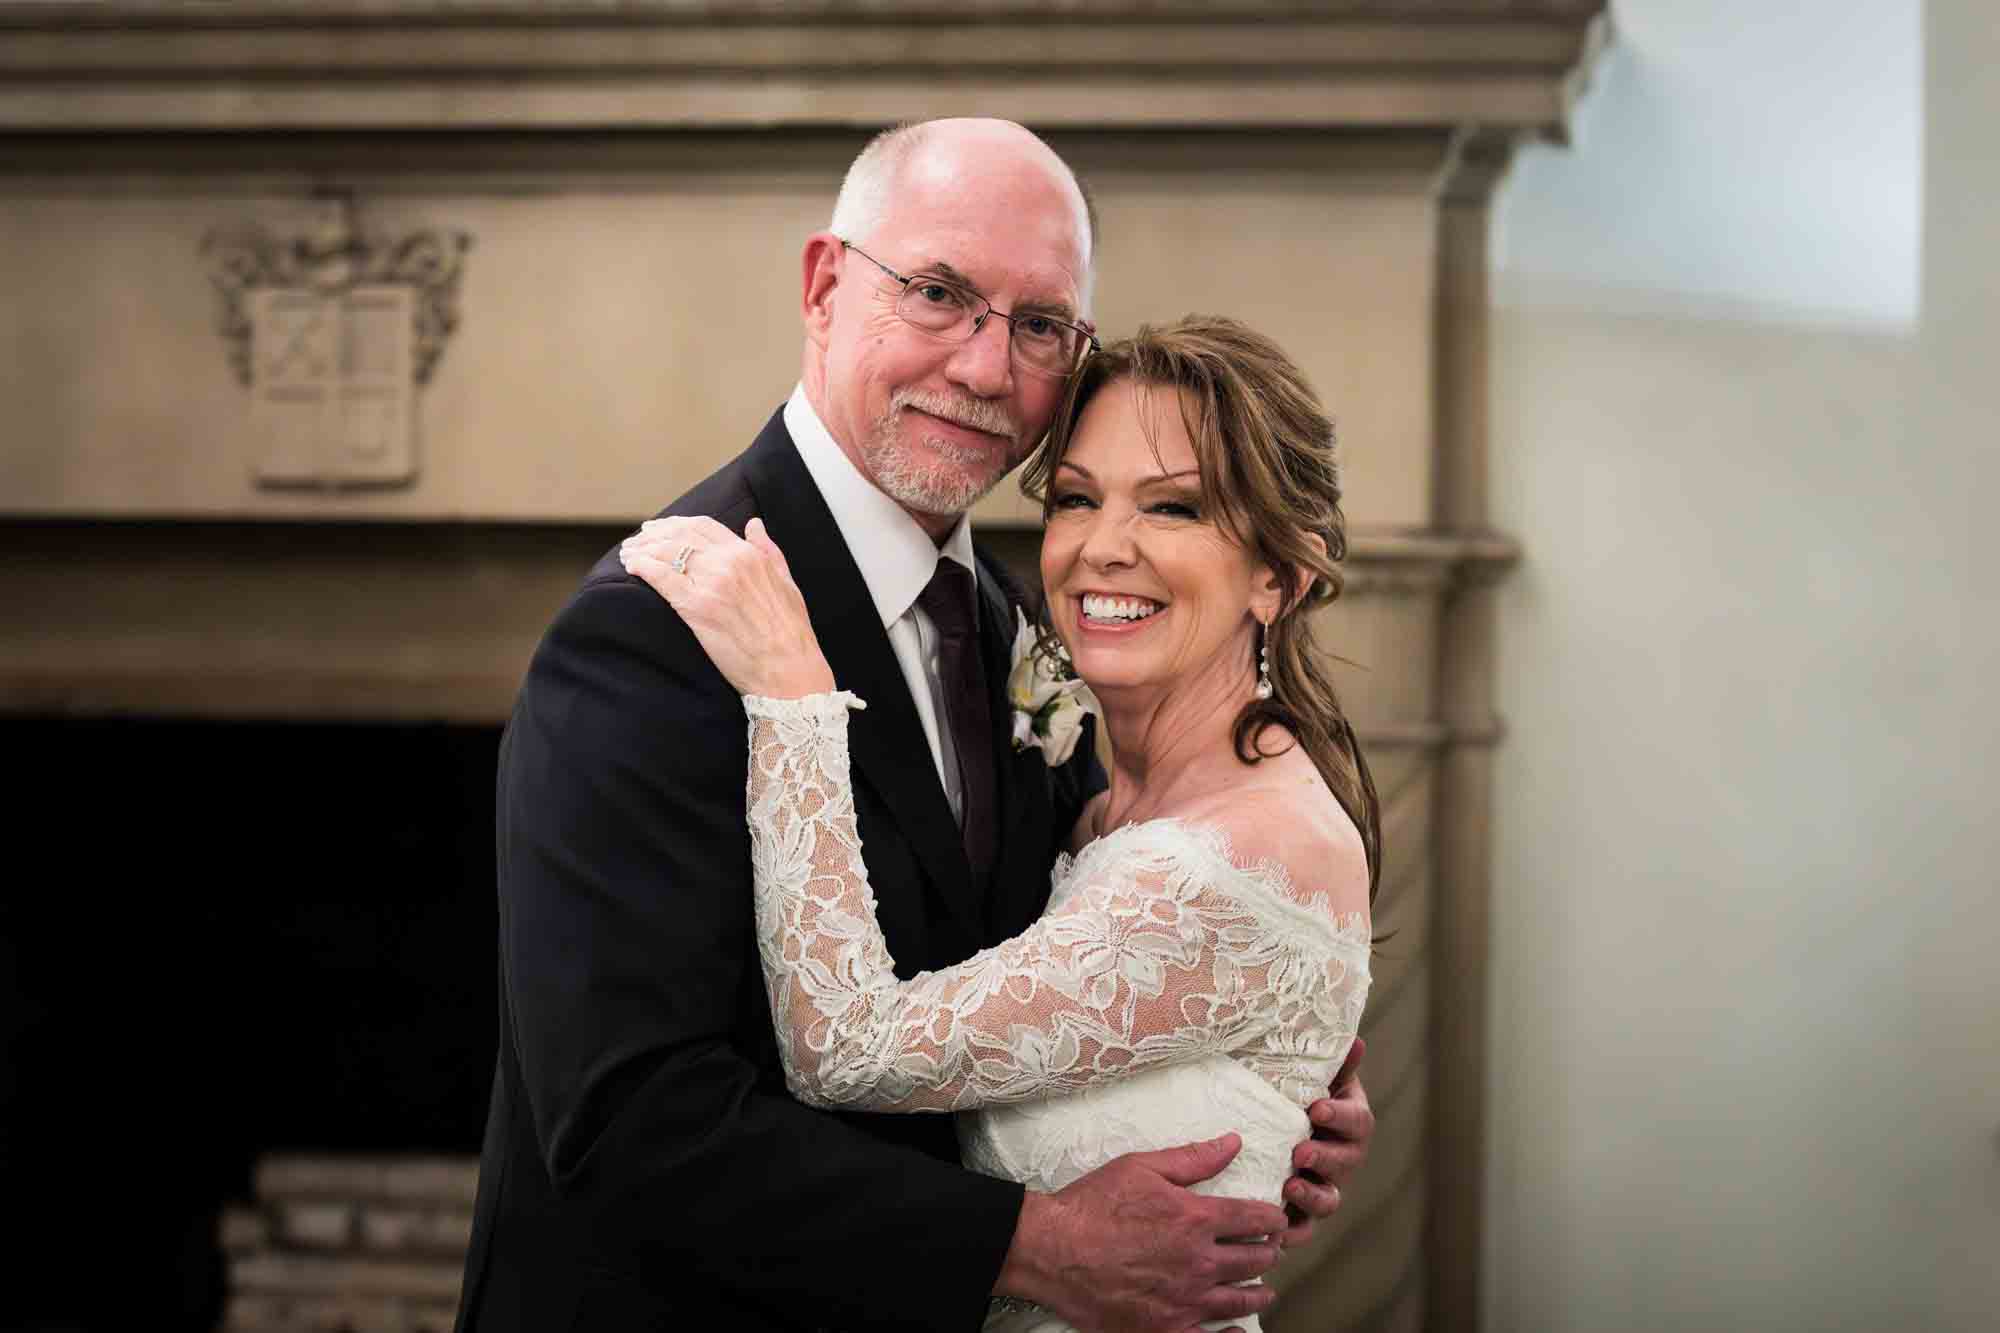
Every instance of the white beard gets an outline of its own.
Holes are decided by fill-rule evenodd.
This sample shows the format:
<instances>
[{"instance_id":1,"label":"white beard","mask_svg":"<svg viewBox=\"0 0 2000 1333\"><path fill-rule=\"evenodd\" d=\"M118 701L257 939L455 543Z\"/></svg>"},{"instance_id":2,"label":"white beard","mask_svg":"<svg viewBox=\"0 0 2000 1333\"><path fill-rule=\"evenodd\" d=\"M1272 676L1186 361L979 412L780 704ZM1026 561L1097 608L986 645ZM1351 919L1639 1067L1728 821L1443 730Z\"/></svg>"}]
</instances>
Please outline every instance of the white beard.
<instances>
[{"instance_id":1,"label":"white beard","mask_svg":"<svg viewBox=\"0 0 2000 1333\"><path fill-rule=\"evenodd\" d=\"M996 464L991 451L938 437L926 437L922 445L933 456L921 457L896 431L900 408L895 407L878 423L865 453L878 488L907 508L920 513L942 516L961 514L994 489L1010 468L1004 457Z\"/></svg>"}]
</instances>

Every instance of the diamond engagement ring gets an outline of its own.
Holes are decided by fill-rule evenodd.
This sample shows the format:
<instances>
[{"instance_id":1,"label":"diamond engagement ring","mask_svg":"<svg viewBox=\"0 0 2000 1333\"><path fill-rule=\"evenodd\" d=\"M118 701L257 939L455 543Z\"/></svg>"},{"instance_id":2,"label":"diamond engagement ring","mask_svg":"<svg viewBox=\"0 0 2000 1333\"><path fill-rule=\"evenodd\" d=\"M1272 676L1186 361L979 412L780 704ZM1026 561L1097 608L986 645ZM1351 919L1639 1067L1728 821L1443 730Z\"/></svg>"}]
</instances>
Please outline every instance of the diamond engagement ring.
<instances>
[{"instance_id":1,"label":"diamond engagement ring","mask_svg":"<svg viewBox=\"0 0 2000 1333\"><path fill-rule=\"evenodd\" d=\"M671 568L676 575L685 575L688 561L695 549L694 543L686 543L680 548L671 561Z\"/></svg>"}]
</instances>

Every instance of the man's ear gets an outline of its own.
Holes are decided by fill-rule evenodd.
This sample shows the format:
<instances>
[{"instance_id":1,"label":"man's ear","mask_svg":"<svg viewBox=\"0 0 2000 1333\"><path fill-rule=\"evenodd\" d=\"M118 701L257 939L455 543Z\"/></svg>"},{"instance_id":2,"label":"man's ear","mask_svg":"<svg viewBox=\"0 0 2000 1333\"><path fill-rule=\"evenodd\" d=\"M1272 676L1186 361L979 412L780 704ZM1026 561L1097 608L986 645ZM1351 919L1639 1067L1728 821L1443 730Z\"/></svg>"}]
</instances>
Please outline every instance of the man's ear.
<instances>
[{"instance_id":1,"label":"man's ear","mask_svg":"<svg viewBox=\"0 0 2000 1333\"><path fill-rule=\"evenodd\" d=\"M808 238L802 254L802 320L807 338L824 349L827 342L833 315L833 302L844 251L839 239L829 232L819 232Z\"/></svg>"}]
</instances>

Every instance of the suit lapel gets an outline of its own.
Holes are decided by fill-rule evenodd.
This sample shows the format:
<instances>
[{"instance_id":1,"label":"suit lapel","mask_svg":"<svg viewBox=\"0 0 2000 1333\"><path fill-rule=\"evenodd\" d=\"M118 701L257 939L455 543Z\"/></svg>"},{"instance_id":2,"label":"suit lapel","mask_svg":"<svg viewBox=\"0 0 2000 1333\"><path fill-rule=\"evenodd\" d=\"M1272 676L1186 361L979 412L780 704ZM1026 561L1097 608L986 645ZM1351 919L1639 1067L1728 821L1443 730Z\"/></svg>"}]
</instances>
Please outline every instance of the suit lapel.
<instances>
[{"instance_id":1,"label":"suit lapel","mask_svg":"<svg viewBox=\"0 0 2000 1333\"><path fill-rule=\"evenodd\" d=\"M932 762L928 740L872 598L832 516L784 427L781 413L771 419L746 458L746 477L771 537L784 551L838 685L863 697L868 707L850 716L849 749L858 776L878 792L947 908L976 938L985 935L985 913L976 896L959 829Z\"/></svg>"},{"instance_id":2,"label":"suit lapel","mask_svg":"<svg viewBox=\"0 0 2000 1333\"><path fill-rule=\"evenodd\" d=\"M1048 768L1038 747L1015 750L1012 740L1012 706L1006 690L1016 626L1014 608L994 579L982 570L979 582L982 603L981 632L986 657L990 708L996 743L998 818L998 847L995 863L985 877L988 941L1010 938L1038 916L1047 899L1050 847L1048 833L1051 801Z\"/></svg>"}]
</instances>

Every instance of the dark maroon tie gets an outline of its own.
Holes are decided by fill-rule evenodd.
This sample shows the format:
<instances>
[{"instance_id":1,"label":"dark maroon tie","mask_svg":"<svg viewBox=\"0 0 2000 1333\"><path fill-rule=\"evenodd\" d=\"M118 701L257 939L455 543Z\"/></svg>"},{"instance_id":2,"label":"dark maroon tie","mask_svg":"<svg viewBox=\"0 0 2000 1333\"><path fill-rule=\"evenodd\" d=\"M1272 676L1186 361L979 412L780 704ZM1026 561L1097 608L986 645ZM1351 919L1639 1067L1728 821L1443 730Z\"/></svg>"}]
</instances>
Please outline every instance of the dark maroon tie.
<instances>
[{"instance_id":1,"label":"dark maroon tie","mask_svg":"<svg viewBox=\"0 0 2000 1333\"><path fill-rule=\"evenodd\" d=\"M975 883L983 883L991 868L995 852L995 784L992 725L977 626L975 581L972 572L948 557L940 557L934 575L917 600L939 634L939 676L957 759L962 805L961 828Z\"/></svg>"}]
</instances>

